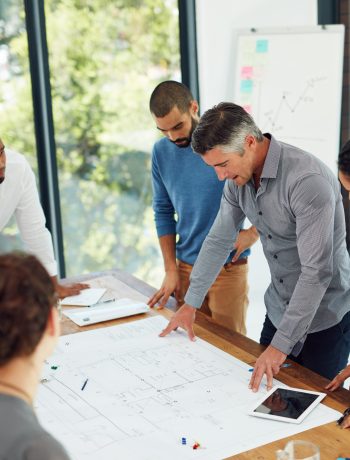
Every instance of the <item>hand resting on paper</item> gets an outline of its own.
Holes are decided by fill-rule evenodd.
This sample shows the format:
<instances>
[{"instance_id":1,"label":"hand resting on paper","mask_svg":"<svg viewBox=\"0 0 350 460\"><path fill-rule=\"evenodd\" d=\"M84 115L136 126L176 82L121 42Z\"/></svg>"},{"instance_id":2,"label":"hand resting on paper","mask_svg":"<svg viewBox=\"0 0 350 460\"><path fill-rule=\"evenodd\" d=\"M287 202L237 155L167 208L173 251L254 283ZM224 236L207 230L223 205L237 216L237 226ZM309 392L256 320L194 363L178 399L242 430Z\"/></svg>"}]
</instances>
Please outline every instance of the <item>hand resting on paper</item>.
<instances>
[{"instance_id":1,"label":"hand resting on paper","mask_svg":"<svg viewBox=\"0 0 350 460\"><path fill-rule=\"evenodd\" d=\"M283 363L286 359L287 355L270 345L269 345L264 352L260 355L255 364L254 368L249 385L249 388L253 390L253 392L257 392L259 388L262 379L264 375L266 375L267 381L267 390L271 389L273 385L273 377L278 374Z\"/></svg>"},{"instance_id":2,"label":"hand resting on paper","mask_svg":"<svg viewBox=\"0 0 350 460\"><path fill-rule=\"evenodd\" d=\"M196 308L186 304L184 304L174 315L169 322L167 327L159 334L160 337L164 337L173 331L180 327L186 330L189 338L191 341L195 341L195 336L193 327L195 318Z\"/></svg>"}]
</instances>

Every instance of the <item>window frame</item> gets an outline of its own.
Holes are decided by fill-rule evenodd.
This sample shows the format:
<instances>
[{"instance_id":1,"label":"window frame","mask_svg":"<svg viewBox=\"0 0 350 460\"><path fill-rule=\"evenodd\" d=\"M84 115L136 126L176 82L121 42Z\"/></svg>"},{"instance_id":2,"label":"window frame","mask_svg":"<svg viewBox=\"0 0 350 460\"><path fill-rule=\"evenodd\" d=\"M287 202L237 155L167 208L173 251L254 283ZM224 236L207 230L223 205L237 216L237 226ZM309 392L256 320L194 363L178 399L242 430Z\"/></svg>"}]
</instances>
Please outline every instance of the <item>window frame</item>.
<instances>
[{"instance_id":1,"label":"window frame","mask_svg":"<svg viewBox=\"0 0 350 460\"><path fill-rule=\"evenodd\" d=\"M24 0L25 16L27 32L34 119L38 166L40 196L47 227L51 233L58 267L59 277L64 278L66 274L61 213L57 163L50 79L50 75L44 5L44 0L33 1L29 0ZM196 39L196 9L195 0L178 0L180 41L180 57L182 80L191 90L195 98L199 100L198 65Z\"/></svg>"}]
</instances>

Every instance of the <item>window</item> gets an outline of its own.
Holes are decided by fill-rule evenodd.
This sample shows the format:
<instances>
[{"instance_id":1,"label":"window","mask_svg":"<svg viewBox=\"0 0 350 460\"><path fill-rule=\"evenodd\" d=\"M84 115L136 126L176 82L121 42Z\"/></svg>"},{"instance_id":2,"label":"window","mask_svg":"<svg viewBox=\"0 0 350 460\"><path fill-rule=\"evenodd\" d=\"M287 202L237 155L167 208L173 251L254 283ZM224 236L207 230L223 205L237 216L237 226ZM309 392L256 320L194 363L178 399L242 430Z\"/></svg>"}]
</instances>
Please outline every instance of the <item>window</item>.
<instances>
[{"instance_id":1,"label":"window","mask_svg":"<svg viewBox=\"0 0 350 460\"><path fill-rule=\"evenodd\" d=\"M97 0L91 1L45 0L45 10L49 55L62 218L67 276L116 267L126 270L157 286L163 273L151 206L152 193L150 167L152 146L158 135L148 109L149 96L156 84L165 79L180 79L180 66L177 0Z\"/></svg>"},{"instance_id":2,"label":"window","mask_svg":"<svg viewBox=\"0 0 350 460\"><path fill-rule=\"evenodd\" d=\"M1 0L0 7L0 100L1 122L0 136L7 148L16 150L25 155L36 173L37 167L33 118L32 100L27 45L27 38L25 26L23 0ZM12 219L0 233L0 252L6 252L15 249L23 248L14 219Z\"/></svg>"}]
</instances>

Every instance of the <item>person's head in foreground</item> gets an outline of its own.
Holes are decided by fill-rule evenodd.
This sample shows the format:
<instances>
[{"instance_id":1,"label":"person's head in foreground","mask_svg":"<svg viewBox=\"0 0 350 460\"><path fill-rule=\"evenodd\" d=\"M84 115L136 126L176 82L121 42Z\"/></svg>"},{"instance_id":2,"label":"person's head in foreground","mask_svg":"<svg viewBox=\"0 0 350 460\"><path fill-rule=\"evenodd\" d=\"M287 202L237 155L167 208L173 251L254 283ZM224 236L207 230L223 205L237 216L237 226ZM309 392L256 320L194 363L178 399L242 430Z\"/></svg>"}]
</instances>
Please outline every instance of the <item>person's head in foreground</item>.
<instances>
[{"instance_id":1,"label":"person's head in foreground","mask_svg":"<svg viewBox=\"0 0 350 460\"><path fill-rule=\"evenodd\" d=\"M198 103L194 99L189 89L181 83L172 80L160 83L154 90L150 98L150 111L156 123L157 127L168 139L179 147L184 148L190 145L192 134L198 123Z\"/></svg>"},{"instance_id":2,"label":"person's head in foreground","mask_svg":"<svg viewBox=\"0 0 350 460\"><path fill-rule=\"evenodd\" d=\"M341 150L339 154L338 161L338 175L339 179L345 190L349 191L349 199L350 197L350 139L344 145Z\"/></svg>"},{"instance_id":3,"label":"person's head in foreground","mask_svg":"<svg viewBox=\"0 0 350 460\"><path fill-rule=\"evenodd\" d=\"M239 186L245 185L251 179L252 175L258 173L262 166L264 158L268 149L268 140L256 125L253 119L242 107L233 103L223 102L205 112L201 118L199 123L192 136L192 146L193 150L201 155L206 163L214 168L220 180L231 179Z\"/></svg>"},{"instance_id":4,"label":"person's head in foreground","mask_svg":"<svg viewBox=\"0 0 350 460\"><path fill-rule=\"evenodd\" d=\"M67 455L58 443L47 433L39 425L32 408L33 403L39 383L44 361L52 352L56 344L59 334L59 316L56 307L57 299L53 283L47 271L34 256L17 253L0 255L0 413L0 458L34 458L38 459L45 458L68 459Z\"/></svg>"}]
</instances>

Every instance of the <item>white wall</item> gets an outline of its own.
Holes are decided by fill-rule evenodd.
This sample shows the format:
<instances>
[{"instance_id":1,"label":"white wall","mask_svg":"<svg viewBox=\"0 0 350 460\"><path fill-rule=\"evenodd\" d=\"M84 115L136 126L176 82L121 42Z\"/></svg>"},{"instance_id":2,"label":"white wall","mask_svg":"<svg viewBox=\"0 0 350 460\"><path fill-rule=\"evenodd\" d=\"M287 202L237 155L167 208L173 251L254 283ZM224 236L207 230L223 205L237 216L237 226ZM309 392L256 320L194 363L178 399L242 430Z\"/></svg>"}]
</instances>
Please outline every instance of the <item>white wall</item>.
<instances>
[{"instance_id":1,"label":"white wall","mask_svg":"<svg viewBox=\"0 0 350 460\"><path fill-rule=\"evenodd\" d=\"M226 100L232 100L233 88L232 80L234 68L234 44L235 30L244 28L275 27L304 25L309 26L317 24L317 0L197 0L196 4L198 57L201 113L219 102Z\"/></svg>"},{"instance_id":2,"label":"white wall","mask_svg":"<svg viewBox=\"0 0 350 460\"><path fill-rule=\"evenodd\" d=\"M234 45L237 29L247 28L297 26L311 26L317 24L317 0L197 0L196 5L197 13L197 38L201 113L219 102L233 100L233 94L234 86L233 82L235 55ZM247 324L249 337L258 341L266 310L264 306L263 299L264 292L270 280L269 270L259 241L253 248L249 263L250 303Z\"/></svg>"}]
</instances>

